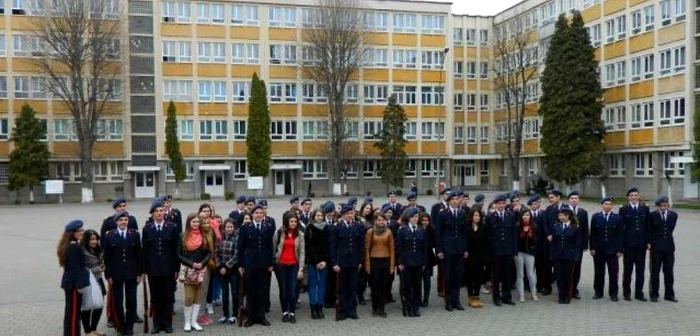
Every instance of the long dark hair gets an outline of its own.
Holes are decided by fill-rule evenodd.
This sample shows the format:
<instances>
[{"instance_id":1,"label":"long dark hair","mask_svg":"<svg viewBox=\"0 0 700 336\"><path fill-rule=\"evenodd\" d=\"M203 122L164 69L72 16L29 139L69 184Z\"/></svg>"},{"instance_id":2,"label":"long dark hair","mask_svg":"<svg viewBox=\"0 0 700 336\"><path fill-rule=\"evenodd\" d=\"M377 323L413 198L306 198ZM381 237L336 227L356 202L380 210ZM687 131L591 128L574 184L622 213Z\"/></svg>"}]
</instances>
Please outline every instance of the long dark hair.
<instances>
[{"instance_id":1,"label":"long dark hair","mask_svg":"<svg viewBox=\"0 0 700 336\"><path fill-rule=\"evenodd\" d=\"M320 208L316 208L310 212L310 223L308 223L309 225L315 223L315 218L318 213L321 213L323 218L322 221L325 222L325 215L321 209Z\"/></svg>"},{"instance_id":2,"label":"long dark hair","mask_svg":"<svg viewBox=\"0 0 700 336\"><path fill-rule=\"evenodd\" d=\"M373 221L374 213L373 209L372 204L368 203L363 203L360 208L359 212L360 216L364 218L368 223L372 223ZM366 207L369 207L370 211L371 212L367 215L364 215L363 213Z\"/></svg>"},{"instance_id":3,"label":"long dark hair","mask_svg":"<svg viewBox=\"0 0 700 336\"><path fill-rule=\"evenodd\" d=\"M578 217L571 211L562 211L564 212L559 212L564 214L569 218L570 224L571 226L576 228L577 227L579 226Z\"/></svg>"},{"instance_id":4,"label":"long dark hair","mask_svg":"<svg viewBox=\"0 0 700 336\"><path fill-rule=\"evenodd\" d=\"M431 226L432 226L432 221L430 215L427 213L423 213L419 215L419 219L418 223L422 226L422 222L424 218L427 218L428 220L428 226L425 227L426 229Z\"/></svg>"},{"instance_id":5,"label":"long dark hair","mask_svg":"<svg viewBox=\"0 0 700 336\"><path fill-rule=\"evenodd\" d=\"M209 217L212 218L214 217L214 211L211 205L207 203L202 203L199 207L199 211L198 209L197 214L201 213L203 209L208 208L210 211Z\"/></svg>"},{"instance_id":6,"label":"long dark hair","mask_svg":"<svg viewBox=\"0 0 700 336\"><path fill-rule=\"evenodd\" d=\"M290 227L289 229L290 220L294 218L295 219L297 220L297 228L296 228L292 231L291 232L293 237L296 239L299 233L299 225L300 225L298 216L297 216L296 212L292 211L287 211L283 216L283 221L282 232L286 235L290 233Z\"/></svg>"},{"instance_id":7,"label":"long dark hair","mask_svg":"<svg viewBox=\"0 0 700 336\"><path fill-rule=\"evenodd\" d=\"M69 247L71 243L74 239L73 236L76 231L71 231L69 232L64 232L61 237L57 246L57 255L60 267L65 267L66 258L66 254Z\"/></svg>"},{"instance_id":8,"label":"long dark hair","mask_svg":"<svg viewBox=\"0 0 700 336\"><path fill-rule=\"evenodd\" d=\"M474 210L470 211L468 218L468 221L470 225L473 225L474 221L474 217L477 213L479 215L479 219L478 224L480 226L482 225L484 221L484 217L485 217L481 211Z\"/></svg>"},{"instance_id":9,"label":"long dark hair","mask_svg":"<svg viewBox=\"0 0 700 336\"><path fill-rule=\"evenodd\" d=\"M519 237L524 238L526 234L531 238L537 237L537 231L538 229L534 223L532 213L530 209L525 209L519 213L518 218L518 225ZM529 214L530 218L528 223L525 223L523 218L525 214ZM530 231L526 233L524 230L525 224L530 227Z\"/></svg>"},{"instance_id":10,"label":"long dark hair","mask_svg":"<svg viewBox=\"0 0 700 336\"><path fill-rule=\"evenodd\" d=\"M84 232L84 235L81 241L81 244L85 250L89 252L94 255L98 255L102 254L102 249L100 245L100 238L99 234L95 230L89 229ZM93 250L89 245L90 241L93 236L97 237L97 242L98 242L95 248Z\"/></svg>"}]
</instances>

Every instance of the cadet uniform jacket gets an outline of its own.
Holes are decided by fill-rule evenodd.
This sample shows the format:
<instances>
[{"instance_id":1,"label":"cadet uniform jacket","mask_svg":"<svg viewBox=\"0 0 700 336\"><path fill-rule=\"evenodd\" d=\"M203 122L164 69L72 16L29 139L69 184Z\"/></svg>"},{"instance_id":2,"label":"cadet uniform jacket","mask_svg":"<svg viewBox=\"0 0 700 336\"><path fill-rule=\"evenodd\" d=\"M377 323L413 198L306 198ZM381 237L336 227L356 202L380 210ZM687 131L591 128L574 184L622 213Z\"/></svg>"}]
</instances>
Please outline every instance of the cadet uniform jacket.
<instances>
[{"instance_id":1,"label":"cadet uniform jacket","mask_svg":"<svg viewBox=\"0 0 700 336\"><path fill-rule=\"evenodd\" d=\"M78 242L72 242L66 252L64 270L61 283L61 289L70 290L74 288L81 289L90 285L89 280L89 274L84 261L83 247Z\"/></svg>"},{"instance_id":2,"label":"cadet uniform jacket","mask_svg":"<svg viewBox=\"0 0 700 336\"><path fill-rule=\"evenodd\" d=\"M678 217L677 213L673 211L667 210L666 213L666 218L665 221L660 211L654 211L651 215L650 235L651 249L661 252L667 253L671 253L675 252L675 245L673 235L674 229L675 229Z\"/></svg>"},{"instance_id":3,"label":"cadet uniform jacket","mask_svg":"<svg viewBox=\"0 0 700 336\"><path fill-rule=\"evenodd\" d=\"M273 256L274 252L272 239L275 231L274 226L264 222L260 224L260 229L256 228L255 223L241 227L239 232L238 251L238 260L242 267L253 269L265 268L273 266Z\"/></svg>"},{"instance_id":4,"label":"cadet uniform jacket","mask_svg":"<svg viewBox=\"0 0 700 336\"><path fill-rule=\"evenodd\" d=\"M497 211L496 211L486 216L486 223L489 230L489 237L493 256L515 256L518 251L518 226L514 214L509 211L504 211L502 220Z\"/></svg>"},{"instance_id":5,"label":"cadet uniform jacket","mask_svg":"<svg viewBox=\"0 0 700 336\"><path fill-rule=\"evenodd\" d=\"M160 231L158 231L156 225L152 222L146 225L142 232L142 246L145 272L151 276L165 276L172 275L180 271L180 263L178 257L178 246L180 243L179 234L175 223L164 221Z\"/></svg>"},{"instance_id":6,"label":"cadet uniform jacket","mask_svg":"<svg viewBox=\"0 0 700 336\"><path fill-rule=\"evenodd\" d=\"M364 240L365 238L363 228L357 223L348 223L341 219L330 233L331 265L347 268L352 267L357 267L363 263L364 253Z\"/></svg>"},{"instance_id":7,"label":"cadet uniform jacket","mask_svg":"<svg viewBox=\"0 0 700 336\"><path fill-rule=\"evenodd\" d=\"M417 225L415 230L412 231L410 225L405 225L399 230L396 245L398 264L406 267L425 266L428 261L428 239L426 230L418 225Z\"/></svg>"},{"instance_id":8,"label":"cadet uniform jacket","mask_svg":"<svg viewBox=\"0 0 700 336\"><path fill-rule=\"evenodd\" d=\"M102 226L100 230L100 237L104 237L107 232L111 230L115 230L118 228L112 216L109 216L104 219ZM129 215L128 229L138 231L138 225L137 221L134 216Z\"/></svg>"},{"instance_id":9,"label":"cadet uniform jacket","mask_svg":"<svg viewBox=\"0 0 700 336\"><path fill-rule=\"evenodd\" d=\"M122 280L134 280L143 273L143 259L140 235L137 231L130 229L126 229L126 237L123 239L118 228L107 232L103 239L102 247L104 251L104 259L106 268L105 275L107 279L112 278Z\"/></svg>"},{"instance_id":10,"label":"cadet uniform jacket","mask_svg":"<svg viewBox=\"0 0 700 336\"><path fill-rule=\"evenodd\" d=\"M642 248L646 249L649 239L648 227L650 223L650 211L648 207L640 203L637 204L636 211L632 205L628 203L620 207L619 214L624 232L624 238L623 240L624 248Z\"/></svg>"},{"instance_id":11,"label":"cadet uniform jacket","mask_svg":"<svg viewBox=\"0 0 700 336\"><path fill-rule=\"evenodd\" d=\"M562 223L558 222L554 224L552 231L551 256L552 260L565 260L576 261L580 258L581 252L580 250L582 245L581 241L582 237L580 228L570 225L566 228Z\"/></svg>"},{"instance_id":12,"label":"cadet uniform jacket","mask_svg":"<svg viewBox=\"0 0 700 336\"><path fill-rule=\"evenodd\" d=\"M456 210L456 214L449 208L441 211L438 217L436 228L436 252L448 255L462 254L468 251L468 246L466 234L466 226L467 222L465 213L460 210Z\"/></svg>"},{"instance_id":13,"label":"cadet uniform jacket","mask_svg":"<svg viewBox=\"0 0 700 336\"><path fill-rule=\"evenodd\" d=\"M596 253L602 253L610 255L623 252L623 247L624 231L623 226L618 215L611 212L607 220L602 212L599 212L593 215L591 222L590 249L596 251Z\"/></svg>"}]
</instances>

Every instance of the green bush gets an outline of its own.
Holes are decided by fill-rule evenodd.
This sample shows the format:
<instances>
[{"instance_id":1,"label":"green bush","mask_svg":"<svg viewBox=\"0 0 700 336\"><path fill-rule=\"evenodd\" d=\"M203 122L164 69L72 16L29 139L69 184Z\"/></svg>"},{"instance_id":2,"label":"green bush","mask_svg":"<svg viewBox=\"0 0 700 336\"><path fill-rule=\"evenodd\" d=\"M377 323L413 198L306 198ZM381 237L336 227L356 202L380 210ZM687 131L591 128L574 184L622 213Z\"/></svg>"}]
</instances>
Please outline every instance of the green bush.
<instances>
[{"instance_id":1,"label":"green bush","mask_svg":"<svg viewBox=\"0 0 700 336\"><path fill-rule=\"evenodd\" d=\"M211 195L208 193L203 193L200 195L200 199L203 200L211 200Z\"/></svg>"},{"instance_id":2,"label":"green bush","mask_svg":"<svg viewBox=\"0 0 700 336\"><path fill-rule=\"evenodd\" d=\"M426 189L426 194L430 196L434 195L434 193L432 189L428 189L427 191Z\"/></svg>"},{"instance_id":3,"label":"green bush","mask_svg":"<svg viewBox=\"0 0 700 336\"><path fill-rule=\"evenodd\" d=\"M235 198L236 197L234 192L226 192L225 195L225 199L228 201L234 200Z\"/></svg>"}]
</instances>

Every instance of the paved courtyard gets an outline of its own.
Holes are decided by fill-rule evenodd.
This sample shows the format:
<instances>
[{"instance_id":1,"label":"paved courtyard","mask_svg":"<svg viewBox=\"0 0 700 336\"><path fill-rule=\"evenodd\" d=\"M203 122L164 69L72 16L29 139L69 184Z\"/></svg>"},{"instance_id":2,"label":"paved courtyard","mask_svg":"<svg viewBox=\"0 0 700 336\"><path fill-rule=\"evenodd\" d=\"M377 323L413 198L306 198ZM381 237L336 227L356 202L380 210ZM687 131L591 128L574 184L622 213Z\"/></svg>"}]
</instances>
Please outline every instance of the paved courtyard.
<instances>
[{"instance_id":1,"label":"paved courtyard","mask_svg":"<svg viewBox=\"0 0 700 336\"><path fill-rule=\"evenodd\" d=\"M272 291L272 311L268 318L273 323L271 327L256 326L248 329L215 325L206 327L202 335L282 335L414 335L597 335L700 335L700 295L698 288L700 279L700 212L680 211L680 220L675 236L678 249L676 256L676 292L680 303L674 304L663 301L655 304L636 301L614 303L607 299L592 302L592 259L586 256L580 288L583 299L566 306L556 304L556 295L545 297L539 302L529 302L512 307L494 307L487 295L481 295L486 304L482 310L468 309L463 312L447 312L442 307L442 301L435 294L434 287L429 309L424 309L422 318L401 318L399 304L391 304L387 307L389 319L372 318L370 305L359 307L360 321L335 322L330 318L319 321L310 319L310 313L306 304L297 312L298 322L294 325L282 323L275 280ZM66 222L75 218L84 219L87 228L99 229L103 218L113 211L107 202L87 205L73 204L24 206L18 207L6 206L0 207L0 301L0 335L61 335L64 294L60 288L61 271L57 265L55 253L56 244ZM129 204L129 211L136 216L141 226L147 217L148 201L140 201ZM286 199L272 199L269 205L273 216L278 219L288 206ZM177 292L176 334L182 335L182 291ZM234 206L231 202L212 201L219 214L228 214ZM174 204L186 215L195 210L199 203L187 201ZM139 315L143 315L142 292L139 286ZM423 196L421 204L432 204L435 198ZM598 210L597 204L583 204L590 212ZM114 330L106 329L102 321L100 330L114 336ZM142 334L142 325L135 325L136 334ZM218 307L214 318L221 317ZM315 200L316 206L326 200ZM302 302L307 303L308 299L304 294Z\"/></svg>"}]
</instances>

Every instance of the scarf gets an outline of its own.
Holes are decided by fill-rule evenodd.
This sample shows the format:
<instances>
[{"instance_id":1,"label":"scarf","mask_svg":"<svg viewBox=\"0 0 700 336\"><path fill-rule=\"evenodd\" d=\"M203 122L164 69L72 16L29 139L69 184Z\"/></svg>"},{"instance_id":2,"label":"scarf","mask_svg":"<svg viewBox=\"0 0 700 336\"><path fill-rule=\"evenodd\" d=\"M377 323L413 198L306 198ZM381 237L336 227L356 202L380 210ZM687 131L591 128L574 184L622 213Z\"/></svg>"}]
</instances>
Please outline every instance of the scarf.
<instances>
[{"instance_id":1,"label":"scarf","mask_svg":"<svg viewBox=\"0 0 700 336\"><path fill-rule=\"evenodd\" d=\"M202 234L200 229L192 229L189 234L186 241L186 249L189 251L193 251L198 249L202 246L203 242L203 239Z\"/></svg>"},{"instance_id":2,"label":"scarf","mask_svg":"<svg viewBox=\"0 0 700 336\"><path fill-rule=\"evenodd\" d=\"M387 225L385 225L381 227L375 224L373 228L374 228L374 234L378 236L382 235L387 229Z\"/></svg>"},{"instance_id":3,"label":"scarf","mask_svg":"<svg viewBox=\"0 0 700 336\"><path fill-rule=\"evenodd\" d=\"M313 225L316 228L320 230L323 230L325 228L326 224L325 220L320 222L314 222Z\"/></svg>"},{"instance_id":4,"label":"scarf","mask_svg":"<svg viewBox=\"0 0 700 336\"><path fill-rule=\"evenodd\" d=\"M520 227L519 234L520 238L527 238L525 237L532 239L535 237L534 226L533 227L532 222L531 220L527 222L523 221L522 220ZM529 227L529 231L525 232L524 228Z\"/></svg>"}]
</instances>

